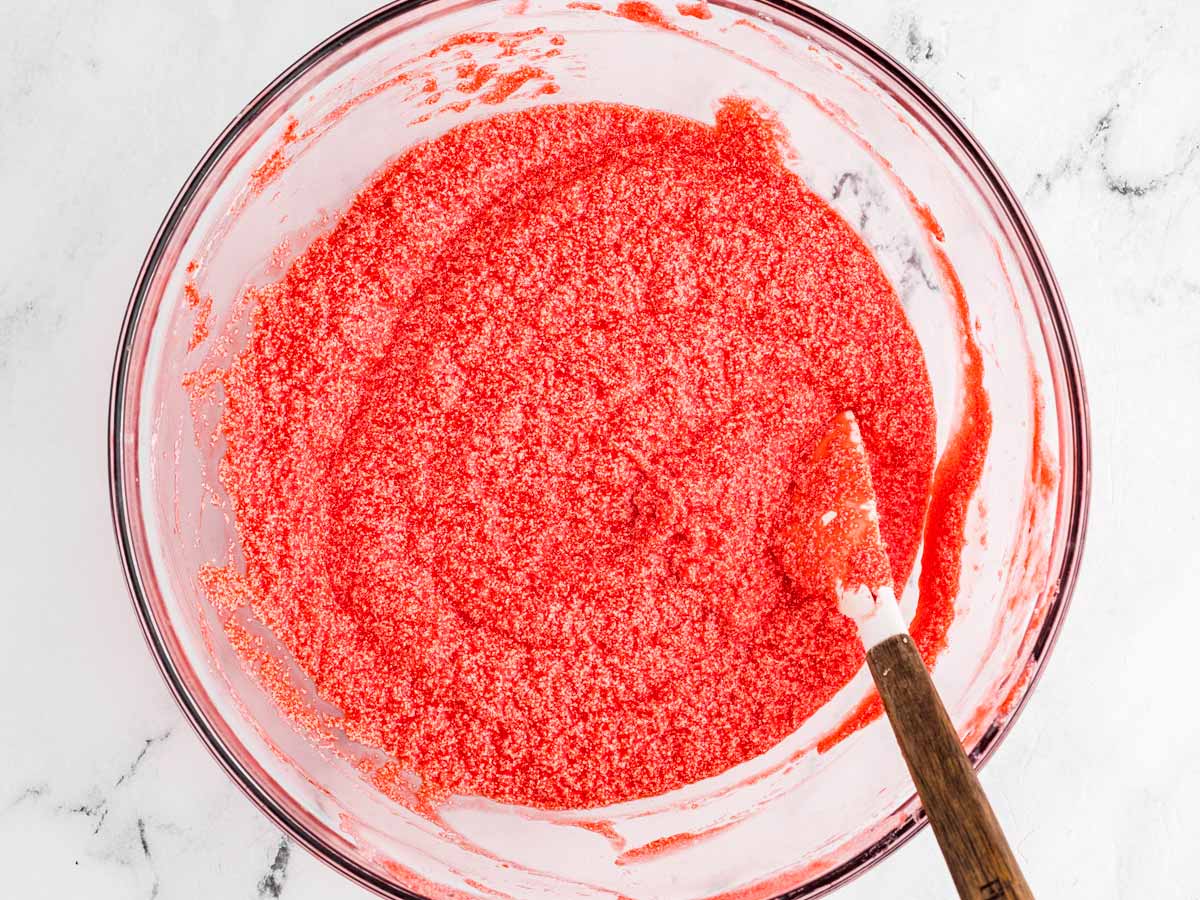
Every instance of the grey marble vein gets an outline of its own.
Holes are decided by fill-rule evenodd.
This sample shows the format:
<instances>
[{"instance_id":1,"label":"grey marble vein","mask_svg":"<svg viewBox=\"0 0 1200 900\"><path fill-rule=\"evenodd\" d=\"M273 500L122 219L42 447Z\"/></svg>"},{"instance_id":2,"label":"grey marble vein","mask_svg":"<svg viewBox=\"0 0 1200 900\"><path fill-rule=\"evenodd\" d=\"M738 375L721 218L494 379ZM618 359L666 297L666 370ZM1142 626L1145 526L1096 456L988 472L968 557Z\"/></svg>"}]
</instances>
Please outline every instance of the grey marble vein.
<instances>
[{"instance_id":1,"label":"grey marble vein","mask_svg":"<svg viewBox=\"0 0 1200 900\"><path fill-rule=\"evenodd\" d=\"M92 823L91 834L96 836L103 829L111 811L111 805L115 793L134 778L152 748L167 740L175 729L169 728L164 731L145 739L137 754L108 787L93 785L87 789L85 798L66 801L55 801L53 791L49 782L31 785L23 789L0 812L1 816L24 804L49 802L49 807L52 812L84 817ZM139 817L139 831L145 827Z\"/></svg>"},{"instance_id":2,"label":"grey marble vein","mask_svg":"<svg viewBox=\"0 0 1200 900\"><path fill-rule=\"evenodd\" d=\"M1065 178L1079 175L1093 161L1102 176L1105 188L1113 194L1134 199L1142 198L1166 187L1189 170L1200 155L1200 140L1190 143L1186 148L1179 162L1166 171L1138 180L1118 171L1110 158L1110 141L1115 119L1121 111L1121 103L1114 103L1099 116L1087 135L1074 150L1059 159L1050 169L1036 174L1032 183L1024 194L1028 198L1039 192L1049 193Z\"/></svg>"},{"instance_id":3,"label":"grey marble vein","mask_svg":"<svg viewBox=\"0 0 1200 900\"><path fill-rule=\"evenodd\" d=\"M273 859L267 871L259 880L257 884L257 894L259 898L279 898L282 894L287 879L288 867L291 856L291 850L290 845L286 837L281 837Z\"/></svg>"},{"instance_id":4,"label":"grey marble vein","mask_svg":"<svg viewBox=\"0 0 1200 900\"><path fill-rule=\"evenodd\" d=\"M936 61L937 56L933 42L922 33L918 20L914 17L908 21L907 26L904 31L904 56L909 63L915 65Z\"/></svg>"},{"instance_id":5,"label":"grey marble vein","mask_svg":"<svg viewBox=\"0 0 1200 900\"><path fill-rule=\"evenodd\" d=\"M137 821L137 834L142 854L153 876L153 881L150 888L149 900L156 900L160 892L161 884L147 835L146 823L144 819L139 817Z\"/></svg>"}]
</instances>

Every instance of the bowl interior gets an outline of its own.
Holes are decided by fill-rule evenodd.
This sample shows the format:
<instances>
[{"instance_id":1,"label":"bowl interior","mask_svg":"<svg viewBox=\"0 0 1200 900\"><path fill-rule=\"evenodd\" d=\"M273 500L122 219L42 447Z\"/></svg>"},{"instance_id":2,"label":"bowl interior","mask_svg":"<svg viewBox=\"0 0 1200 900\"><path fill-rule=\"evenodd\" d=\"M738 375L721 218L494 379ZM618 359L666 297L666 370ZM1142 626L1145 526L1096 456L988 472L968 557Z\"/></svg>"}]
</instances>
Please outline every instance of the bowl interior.
<instances>
[{"instance_id":1,"label":"bowl interior","mask_svg":"<svg viewBox=\"0 0 1200 900\"><path fill-rule=\"evenodd\" d=\"M772 750L722 775L662 796L602 809L547 813L459 797L427 816L377 790L370 775L382 762L328 729L312 732L283 713L258 669L238 657L196 579L202 564L239 561L233 515L219 480L221 387L205 374L224 367L244 344L252 310L245 289L274 280L381 166L407 148L468 120L542 103L603 100L656 108L711 122L716 101L733 93L757 99L774 111L791 140L790 167L861 232L892 279L925 350L939 417L939 449L945 449L962 409L964 327L981 349L994 424L983 477L970 508L956 618L933 674L952 717L978 760L994 745L1030 686L1058 624L1073 575L1086 487L1086 420L1070 335L1051 277L1022 216L986 159L931 97L879 51L813 11L754 2L716 3L683 11L639 5L593 9L587 4L402 2L372 15L315 50L259 97L211 149L163 226L135 292L114 382L114 500L132 585L153 646L185 707L225 765L264 808L321 855L375 890L400 896L708 897L734 891L745 897L816 894L860 870L912 831L918 807L886 723L876 722L831 747L817 746L870 692L865 670L796 733ZM463 62L542 73L499 103L454 89ZM320 711L320 702L283 652L277 652L268 681L288 684L294 706ZM954 301L950 272L960 280L970 311L965 320ZM669 853L624 854L677 834ZM901 601L910 614L916 603L915 573Z\"/></svg>"}]
</instances>

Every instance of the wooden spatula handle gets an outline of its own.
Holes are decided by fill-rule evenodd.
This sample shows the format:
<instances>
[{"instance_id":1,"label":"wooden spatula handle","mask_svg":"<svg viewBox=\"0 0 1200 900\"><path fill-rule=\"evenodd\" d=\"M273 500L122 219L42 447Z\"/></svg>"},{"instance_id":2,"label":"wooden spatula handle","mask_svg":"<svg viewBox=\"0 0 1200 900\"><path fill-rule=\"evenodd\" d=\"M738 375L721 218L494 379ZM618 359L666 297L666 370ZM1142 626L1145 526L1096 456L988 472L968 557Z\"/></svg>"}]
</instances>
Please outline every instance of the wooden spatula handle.
<instances>
[{"instance_id":1,"label":"wooden spatula handle","mask_svg":"<svg viewBox=\"0 0 1200 900\"><path fill-rule=\"evenodd\" d=\"M916 648L908 634L898 634L877 644L867 652L868 662L892 726L961 900L1033 900L1033 895L1019 867Z\"/></svg>"}]
</instances>

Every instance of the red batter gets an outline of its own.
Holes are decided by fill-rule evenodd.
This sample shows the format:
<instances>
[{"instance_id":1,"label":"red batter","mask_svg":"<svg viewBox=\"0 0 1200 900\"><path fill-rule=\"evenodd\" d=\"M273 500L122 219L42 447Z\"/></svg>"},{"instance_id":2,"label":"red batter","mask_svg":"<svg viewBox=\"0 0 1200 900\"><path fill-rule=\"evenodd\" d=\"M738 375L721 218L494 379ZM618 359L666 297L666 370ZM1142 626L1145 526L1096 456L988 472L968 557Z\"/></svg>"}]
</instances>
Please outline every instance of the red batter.
<instances>
[{"instance_id":1,"label":"red batter","mask_svg":"<svg viewBox=\"0 0 1200 900\"><path fill-rule=\"evenodd\" d=\"M889 560L881 543L870 465L855 417L850 410L838 416L809 459L797 461L793 500L782 525L780 558L794 590L837 598L844 589L853 591L864 586L874 593L882 586L893 584Z\"/></svg>"},{"instance_id":2,"label":"red batter","mask_svg":"<svg viewBox=\"0 0 1200 900\"><path fill-rule=\"evenodd\" d=\"M801 463L843 409L856 412L870 456L883 536L897 584L909 577L921 533L936 455L933 401L920 347L882 270L851 228L783 166L776 127L742 100L720 107L715 126L614 104L544 106L463 126L391 163L277 284L261 291L250 344L227 375L223 479L235 506L252 609L295 655L352 739L383 750L420 775L426 791L465 793L545 807L585 807L654 794L721 772L768 749L795 729L855 674L864 656L853 627L824 592L793 585L780 564L781 530Z\"/></svg>"}]
</instances>

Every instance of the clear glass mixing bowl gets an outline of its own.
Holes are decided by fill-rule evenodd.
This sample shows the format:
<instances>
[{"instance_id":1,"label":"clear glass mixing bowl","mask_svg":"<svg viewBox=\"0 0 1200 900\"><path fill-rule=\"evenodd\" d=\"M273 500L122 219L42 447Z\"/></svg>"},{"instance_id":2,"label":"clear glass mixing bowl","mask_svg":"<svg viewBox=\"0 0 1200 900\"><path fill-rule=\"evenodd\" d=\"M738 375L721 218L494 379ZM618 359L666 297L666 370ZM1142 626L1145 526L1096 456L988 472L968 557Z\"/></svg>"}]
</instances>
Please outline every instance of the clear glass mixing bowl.
<instances>
[{"instance_id":1,"label":"clear glass mixing bowl","mask_svg":"<svg viewBox=\"0 0 1200 900\"><path fill-rule=\"evenodd\" d=\"M273 280L386 160L460 122L541 103L607 99L711 120L716 100L736 92L774 108L795 149L788 165L860 230L893 280L925 349L935 392L943 448L961 403L961 328L937 254L942 252L961 280L970 308L969 327L981 348L995 423L984 474L971 509L955 623L933 675L977 764L996 748L1036 681L1063 619L1080 556L1089 481L1088 424L1083 382L1066 312L1043 251L1010 189L974 139L931 92L877 47L814 9L786 0L737 0L681 9L565 3L560 0L407 0L371 13L309 52L250 103L207 152L172 205L145 259L120 337L112 389L110 477L115 521L130 588L151 649L185 713L223 766L258 806L311 851L366 887L392 897L812 897L833 888L885 856L922 826L921 812L885 722L877 722L829 748L820 742L870 691L865 671L783 744L723 775L666 795L604 809L547 813L457 797L430 819L375 789L370 758L328 732L316 739L283 713L232 649L196 579L203 563L237 561L236 530L218 479L220 392L188 374L223 366L242 345L247 319L245 287ZM498 76L528 66L539 71L502 102L457 86L457 66L496 64ZM902 599L911 612L916 590L911 582ZM937 240L929 213L945 231Z\"/></svg>"}]
</instances>

